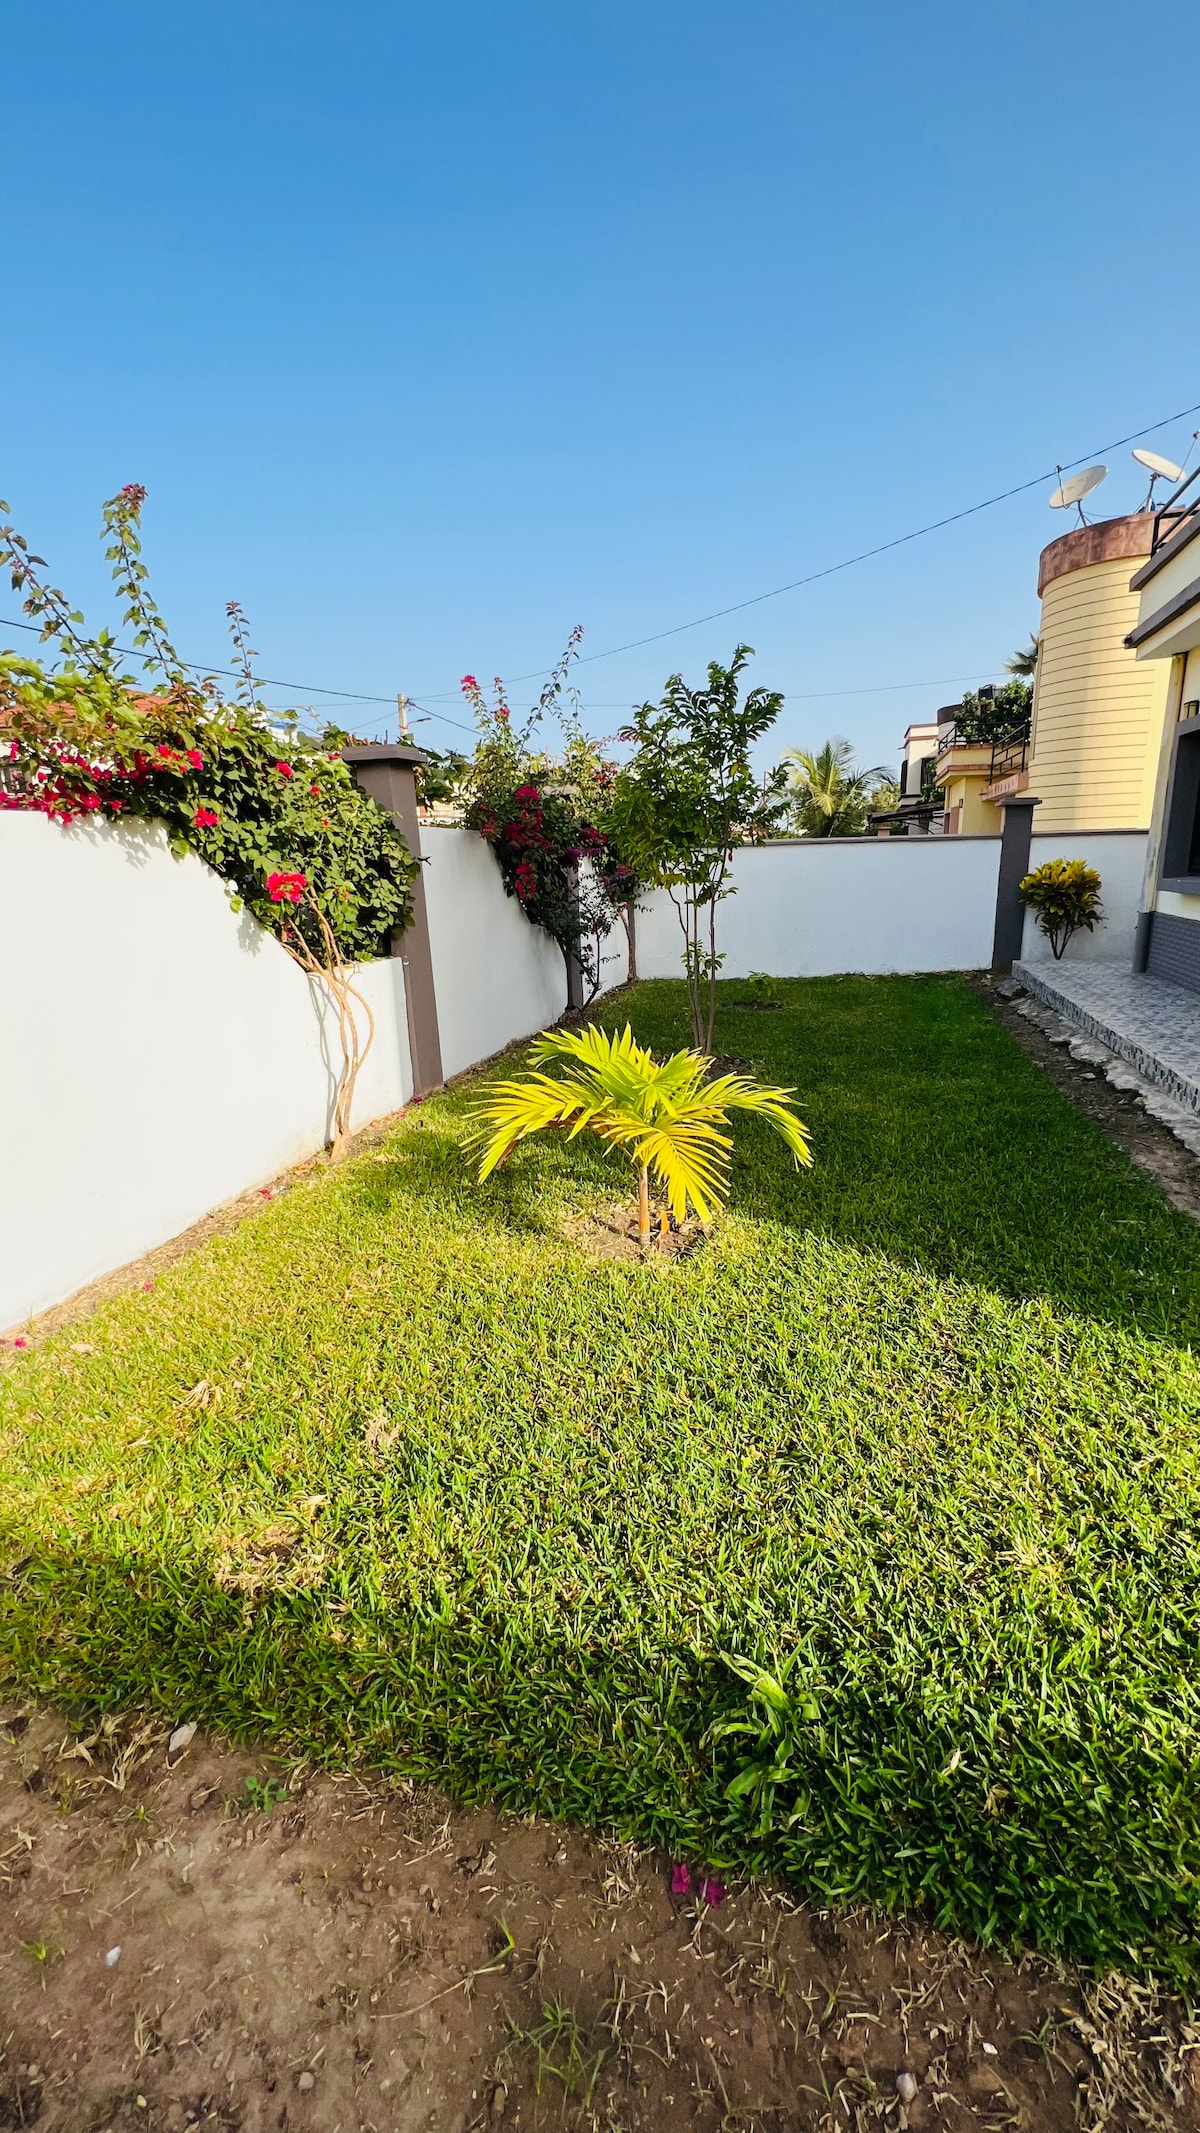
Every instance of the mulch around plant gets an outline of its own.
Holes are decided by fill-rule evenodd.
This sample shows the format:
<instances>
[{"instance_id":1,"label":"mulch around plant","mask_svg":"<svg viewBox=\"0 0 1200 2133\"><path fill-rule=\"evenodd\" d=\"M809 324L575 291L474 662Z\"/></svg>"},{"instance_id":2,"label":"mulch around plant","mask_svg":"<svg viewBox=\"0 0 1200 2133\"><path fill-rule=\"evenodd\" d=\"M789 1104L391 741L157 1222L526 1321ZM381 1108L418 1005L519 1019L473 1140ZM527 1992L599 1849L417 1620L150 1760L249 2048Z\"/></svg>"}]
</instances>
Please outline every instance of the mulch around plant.
<instances>
[{"instance_id":1,"label":"mulch around plant","mask_svg":"<svg viewBox=\"0 0 1200 2133\"><path fill-rule=\"evenodd\" d=\"M711 1887L712 1905L697 1900L702 1868L540 1821L463 1808L412 1784L290 1767L195 1736L172 1755L168 1726L131 1717L82 1732L51 1712L10 1708L0 1723L0 1869L5 1891L0 1959L0 2127L37 2126L40 2133L418 2133L564 2128L576 2133L839 2133L971 2126L1039 2133L1116 2133L1200 2126L1196 2031L1179 2004L1129 1980L1099 1984L1048 1963L982 1954L911 1924L807 1908L772 1887Z\"/></svg>"},{"instance_id":2,"label":"mulch around plant","mask_svg":"<svg viewBox=\"0 0 1200 2133\"><path fill-rule=\"evenodd\" d=\"M564 1216L561 1225L562 1233L594 1259L654 1263L691 1258L710 1241L711 1230L692 1216L679 1225L658 1208L653 1211L653 1232L650 1246L644 1250L639 1240L635 1207L627 1199Z\"/></svg>"}]
</instances>

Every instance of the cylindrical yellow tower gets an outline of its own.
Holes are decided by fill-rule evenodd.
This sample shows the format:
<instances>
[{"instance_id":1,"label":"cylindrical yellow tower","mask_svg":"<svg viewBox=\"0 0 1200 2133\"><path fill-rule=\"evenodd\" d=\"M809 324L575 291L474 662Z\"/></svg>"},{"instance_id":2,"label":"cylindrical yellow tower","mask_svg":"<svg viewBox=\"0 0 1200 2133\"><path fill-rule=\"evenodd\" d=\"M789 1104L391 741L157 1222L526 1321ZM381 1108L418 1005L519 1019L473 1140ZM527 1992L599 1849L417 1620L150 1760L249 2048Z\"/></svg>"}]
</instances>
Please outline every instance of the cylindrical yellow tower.
<instances>
[{"instance_id":1,"label":"cylindrical yellow tower","mask_svg":"<svg viewBox=\"0 0 1200 2133\"><path fill-rule=\"evenodd\" d=\"M1138 619L1139 598L1128 586L1138 561L1150 555L1154 514L1143 513L1078 528L1048 545L1041 553L1038 587L1042 602L1039 654L1035 687L1028 790L1040 798L1034 824L1037 833L1148 828L1151 819L1170 662L1139 660L1123 641Z\"/></svg>"}]
</instances>

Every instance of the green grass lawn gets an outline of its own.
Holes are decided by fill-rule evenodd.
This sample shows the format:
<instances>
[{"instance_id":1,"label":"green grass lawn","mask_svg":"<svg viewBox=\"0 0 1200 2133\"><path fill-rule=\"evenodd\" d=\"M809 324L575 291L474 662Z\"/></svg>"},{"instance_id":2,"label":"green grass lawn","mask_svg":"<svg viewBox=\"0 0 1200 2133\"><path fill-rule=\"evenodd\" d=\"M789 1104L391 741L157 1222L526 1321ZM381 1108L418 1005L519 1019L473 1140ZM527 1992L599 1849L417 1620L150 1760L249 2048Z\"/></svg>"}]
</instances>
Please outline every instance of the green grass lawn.
<instances>
[{"instance_id":1,"label":"green grass lawn","mask_svg":"<svg viewBox=\"0 0 1200 2133\"><path fill-rule=\"evenodd\" d=\"M375 1151L290 1193L158 1280L5 1366L0 1382L0 1665L27 1690L89 1706L140 1703L322 1756L389 1764L475 1798L608 1825L697 1861L788 1874L807 1893L920 1908L948 1927L1182 1976L1194 1971L1200 1858L1197 1642L1200 1232L1061 1097L958 979L789 982L779 1014L738 1010L736 982L723 987L717 1047L798 1088L817 1168L799 1176L768 1129L739 1125L731 1209L714 1245L676 1264L594 1263L562 1233L565 1215L624 1190L625 1173L595 1147L533 1142L483 1189L462 1160L467 1088L429 1102ZM609 1011L660 1049L684 1039L682 987L659 982ZM732 1657L769 1669L788 1699L771 1734Z\"/></svg>"}]
</instances>

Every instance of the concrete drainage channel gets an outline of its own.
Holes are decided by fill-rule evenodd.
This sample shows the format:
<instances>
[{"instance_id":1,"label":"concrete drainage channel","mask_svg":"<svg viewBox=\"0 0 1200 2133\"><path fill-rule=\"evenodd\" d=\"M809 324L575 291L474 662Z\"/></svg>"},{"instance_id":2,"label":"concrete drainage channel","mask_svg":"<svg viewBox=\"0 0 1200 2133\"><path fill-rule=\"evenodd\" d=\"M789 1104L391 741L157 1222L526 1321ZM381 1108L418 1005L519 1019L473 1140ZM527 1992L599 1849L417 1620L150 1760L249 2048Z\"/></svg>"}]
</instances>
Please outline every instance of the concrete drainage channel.
<instances>
[{"instance_id":1,"label":"concrete drainage channel","mask_svg":"<svg viewBox=\"0 0 1200 2133\"><path fill-rule=\"evenodd\" d=\"M1142 1075L1129 1063L1027 991L1016 979L996 984L995 993L1056 1046L1064 1047L1073 1060L1102 1074L1114 1089L1132 1095L1152 1118L1169 1130L1189 1152L1200 1157L1200 1115L1170 1097L1163 1088Z\"/></svg>"}]
</instances>

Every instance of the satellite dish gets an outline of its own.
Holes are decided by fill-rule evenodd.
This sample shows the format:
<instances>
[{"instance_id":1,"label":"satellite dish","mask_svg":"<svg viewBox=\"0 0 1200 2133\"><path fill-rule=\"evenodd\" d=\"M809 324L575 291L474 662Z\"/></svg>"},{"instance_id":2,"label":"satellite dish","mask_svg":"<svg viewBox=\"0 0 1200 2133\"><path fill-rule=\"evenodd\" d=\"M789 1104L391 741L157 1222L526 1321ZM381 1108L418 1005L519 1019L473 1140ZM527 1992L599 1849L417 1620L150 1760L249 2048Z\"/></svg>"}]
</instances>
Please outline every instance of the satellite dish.
<instances>
[{"instance_id":1,"label":"satellite dish","mask_svg":"<svg viewBox=\"0 0 1200 2133\"><path fill-rule=\"evenodd\" d=\"M1168 459L1145 448L1134 448L1131 456L1150 472L1150 480L1145 501L1141 508L1145 511L1151 508L1155 483L1160 477L1176 484L1183 478L1183 469Z\"/></svg>"},{"instance_id":2,"label":"satellite dish","mask_svg":"<svg viewBox=\"0 0 1200 2133\"><path fill-rule=\"evenodd\" d=\"M1107 466L1100 465L1085 469L1063 481L1048 501L1051 509L1066 509L1074 506L1078 509L1081 526L1087 523L1081 508L1081 499L1101 484L1107 475Z\"/></svg>"}]
</instances>

